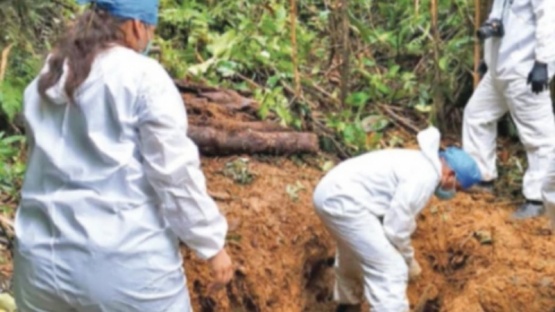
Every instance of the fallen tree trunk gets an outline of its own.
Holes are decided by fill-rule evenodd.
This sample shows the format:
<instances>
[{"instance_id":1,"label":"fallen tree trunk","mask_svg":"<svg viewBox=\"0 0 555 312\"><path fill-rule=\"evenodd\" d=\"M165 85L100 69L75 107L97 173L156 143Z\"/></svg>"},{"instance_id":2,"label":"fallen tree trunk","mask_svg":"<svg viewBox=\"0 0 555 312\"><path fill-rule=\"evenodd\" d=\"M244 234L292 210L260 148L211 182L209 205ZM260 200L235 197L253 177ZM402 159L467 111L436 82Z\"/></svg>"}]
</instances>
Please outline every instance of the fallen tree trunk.
<instances>
[{"instance_id":1,"label":"fallen tree trunk","mask_svg":"<svg viewBox=\"0 0 555 312\"><path fill-rule=\"evenodd\" d=\"M230 132L248 131L267 132L293 132L293 130L282 126L278 124L270 122L260 121L237 121L228 119L220 120L215 120L212 118L208 118L205 116L200 116L191 115L189 118L189 124L199 127L210 127L218 130L222 130Z\"/></svg>"},{"instance_id":2,"label":"fallen tree trunk","mask_svg":"<svg viewBox=\"0 0 555 312\"><path fill-rule=\"evenodd\" d=\"M304 153L316 154L319 150L318 138L314 133L282 132L262 132L252 131L228 132L215 129L211 127L201 127L190 125L188 132L189 137L197 144L201 153L205 155L255 154L264 153L264 154L285 155Z\"/></svg>"}]
</instances>

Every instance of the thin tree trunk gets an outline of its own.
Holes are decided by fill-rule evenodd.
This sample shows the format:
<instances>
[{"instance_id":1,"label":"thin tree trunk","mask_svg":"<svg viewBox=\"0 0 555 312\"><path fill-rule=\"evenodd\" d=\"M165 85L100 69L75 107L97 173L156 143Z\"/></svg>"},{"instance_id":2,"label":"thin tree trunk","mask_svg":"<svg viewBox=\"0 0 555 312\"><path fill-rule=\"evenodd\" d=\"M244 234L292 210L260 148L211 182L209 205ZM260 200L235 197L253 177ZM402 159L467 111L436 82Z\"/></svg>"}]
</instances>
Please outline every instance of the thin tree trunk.
<instances>
[{"instance_id":1,"label":"thin tree trunk","mask_svg":"<svg viewBox=\"0 0 555 312\"><path fill-rule=\"evenodd\" d=\"M474 89L476 88L480 80L480 78L478 70L481 57L480 56L480 42L475 37L474 50L474 69L473 73L474 83ZM475 0L474 3L475 8L474 25L474 33L476 33L479 28L481 24L481 11L480 0Z\"/></svg>"},{"instance_id":2,"label":"thin tree trunk","mask_svg":"<svg viewBox=\"0 0 555 312\"><path fill-rule=\"evenodd\" d=\"M340 97L343 107L347 107L345 102L349 92L349 85L350 79L349 75L350 67L350 46L349 33L350 23L348 13L349 0L341 0L340 4L341 8L342 34L342 61L341 76Z\"/></svg>"},{"instance_id":3,"label":"thin tree trunk","mask_svg":"<svg viewBox=\"0 0 555 312\"><path fill-rule=\"evenodd\" d=\"M298 49L296 35L297 6L296 0L290 0L290 12L291 34L291 41L292 49L291 56L294 69L295 89L295 96L296 98L300 97L301 87L301 83L298 65Z\"/></svg>"},{"instance_id":4,"label":"thin tree trunk","mask_svg":"<svg viewBox=\"0 0 555 312\"><path fill-rule=\"evenodd\" d=\"M441 69L439 65L440 61L440 54L439 49L440 39L438 27L438 0L432 0L431 3L432 28L433 36L433 44L434 64L433 95L433 112L434 110L433 118L435 118L434 122L441 130L445 130L443 122L444 120L444 98L441 92Z\"/></svg>"}]
</instances>

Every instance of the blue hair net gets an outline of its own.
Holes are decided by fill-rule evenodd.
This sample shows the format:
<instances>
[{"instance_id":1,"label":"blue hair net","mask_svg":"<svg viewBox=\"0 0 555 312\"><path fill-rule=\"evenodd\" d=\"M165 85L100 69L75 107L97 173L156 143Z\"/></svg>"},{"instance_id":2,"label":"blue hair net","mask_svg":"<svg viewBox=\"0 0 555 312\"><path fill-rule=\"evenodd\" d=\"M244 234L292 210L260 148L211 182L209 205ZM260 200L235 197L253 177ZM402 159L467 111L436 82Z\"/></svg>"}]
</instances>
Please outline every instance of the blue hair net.
<instances>
[{"instance_id":1,"label":"blue hair net","mask_svg":"<svg viewBox=\"0 0 555 312\"><path fill-rule=\"evenodd\" d=\"M156 25L158 21L158 10L159 0L76 0L80 4L95 3L97 7L107 11L114 16L125 19L136 19L150 25Z\"/></svg>"},{"instance_id":2,"label":"blue hair net","mask_svg":"<svg viewBox=\"0 0 555 312\"><path fill-rule=\"evenodd\" d=\"M477 164L474 160L470 155L459 148L455 147L450 147L439 153L441 158L442 157L450 168L454 171L457 179L462 188L466 189L477 183L481 181L481 174Z\"/></svg>"}]
</instances>

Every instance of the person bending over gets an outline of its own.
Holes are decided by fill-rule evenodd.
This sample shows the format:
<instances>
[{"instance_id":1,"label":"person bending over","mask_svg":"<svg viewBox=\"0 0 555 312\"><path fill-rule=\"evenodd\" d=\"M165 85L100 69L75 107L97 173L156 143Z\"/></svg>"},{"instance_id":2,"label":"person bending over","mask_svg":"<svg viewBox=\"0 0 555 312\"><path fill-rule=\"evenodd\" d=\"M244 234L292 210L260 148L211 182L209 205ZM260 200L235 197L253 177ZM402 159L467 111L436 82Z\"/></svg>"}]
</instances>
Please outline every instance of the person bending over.
<instances>
[{"instance_id":1,"label":"person bending over","mask_svg":"<svg viewBox=\"0 0 555 312\"><path fill-rule=\"evenodd\" d=\"M467 153L453 146L440 152L440 135L437 129L431 127L417 134L420 150L392 149L371 152L343 162L326 174L318 184L313 195L314 206L319 217L337 243L335 267L336 276L334 298L339 304L337 311L359 311L362 293L375 312L401 312L410 311L406 291L409 277L416 278L420 273L420 267L415 259L410 237L416 227L416 217L434 194L444 200L453 198L457 189L466 189L479 182L481 178L477 164Z\"/></svg>"}]
</instances>

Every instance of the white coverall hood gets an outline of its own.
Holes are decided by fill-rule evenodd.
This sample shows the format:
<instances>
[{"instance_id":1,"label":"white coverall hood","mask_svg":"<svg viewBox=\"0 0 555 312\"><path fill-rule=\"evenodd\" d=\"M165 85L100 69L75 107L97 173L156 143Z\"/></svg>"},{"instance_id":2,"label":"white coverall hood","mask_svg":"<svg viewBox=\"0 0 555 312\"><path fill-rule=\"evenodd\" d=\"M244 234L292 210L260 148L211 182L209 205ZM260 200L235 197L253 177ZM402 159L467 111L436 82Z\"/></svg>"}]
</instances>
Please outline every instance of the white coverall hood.
<instances>
[{"instance_id":1,"label":"white coverall hood","mask_svg":"<svg viewBox=\"0 0 555 312\"><path fill-rule=\"evenodd\" d=\"M52 104L59 105L68 104L69 100L67 94L65 90L65 86L67 81L68 73L67 61L64 65L62 74L59 80L52 86L46 90L46 96L48 101ZM50 66L46 65L40 73L41 75L49 71L49 67ZM45 63L48 64L50 56Z\"/></svg>"},{"instance_id":2,"label":"white coverall hood","mask_svg":"<svg viewBox=\"0 0 555 312\"><path fill-rule=\"evenodd\" d=\"M440 141L440 134L438 130L434 127L430 127L418 133L417 139L420 149L423 154L430 162L433 166L439 176L441 176L442 168L442 164L439 157Z\"/></svg>"},{"instance_id":3,"label":"white coverall hood","mask_svg":"<svg viewBox=\"0 0 555 312\"><path fill-rule=\"evenodd\" d=\"M113 47L96 57L88 79L75 91L75 101L69 103L63 87L67 74L66 70L59 83L47 90L47 102L39 95L37 78L30 84L24 94L24 113L29 147L27 169L15 221L16 241L14 267L14 290L18 308L26 311L191 311L178 243L182 241L202 259L212 258L224 247L228 224L214 202L208 195L196 145L187 136L187 118L183 101L172 80L159 63L124 47Z\"/></svg>"},{"instance_id":4,"label":"white coverall hood","mask_svg":"<svg viewBox=\"0 0 555 312\"><path fill-rule=\"evenodd\" d=\"M360 302L360 289L363 283L365 296L371 304L374 311L408 311L408 301L406 297L406 290L408 279L408 264L412 262L414 253L411 243L411 235L416 227L416 216L425 206L440 183L441 163L439 156L440 136L438 129L431 127L417 134L420 150L393 149L371 152L345 161L334 168L320 181L314 193L314 203L316 211L332 235L337 241L335 300L341 303L355 304Z\"/></svg>"}]
</instances>

